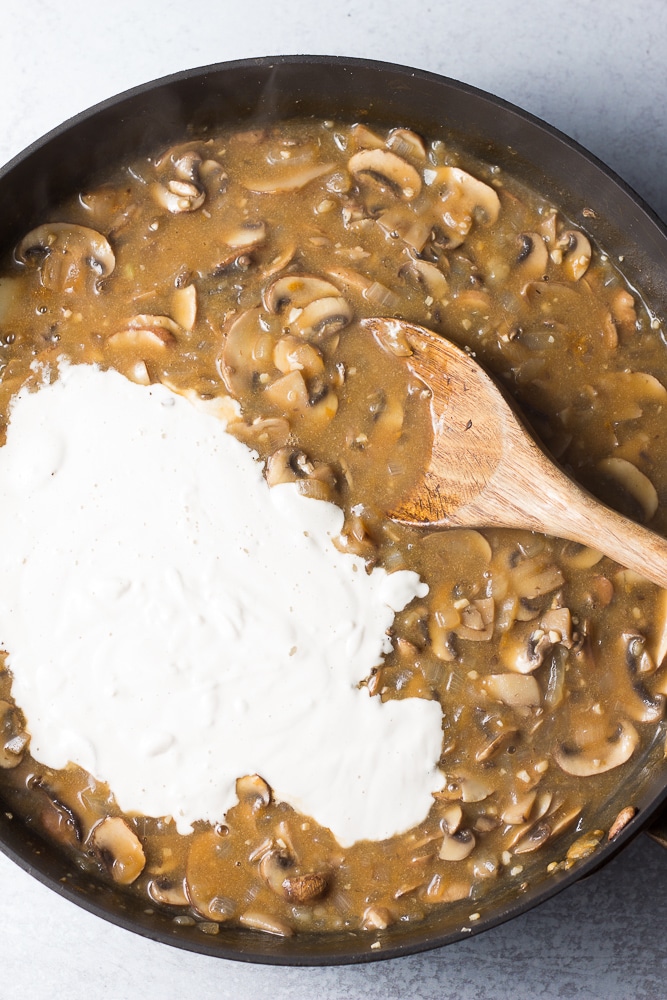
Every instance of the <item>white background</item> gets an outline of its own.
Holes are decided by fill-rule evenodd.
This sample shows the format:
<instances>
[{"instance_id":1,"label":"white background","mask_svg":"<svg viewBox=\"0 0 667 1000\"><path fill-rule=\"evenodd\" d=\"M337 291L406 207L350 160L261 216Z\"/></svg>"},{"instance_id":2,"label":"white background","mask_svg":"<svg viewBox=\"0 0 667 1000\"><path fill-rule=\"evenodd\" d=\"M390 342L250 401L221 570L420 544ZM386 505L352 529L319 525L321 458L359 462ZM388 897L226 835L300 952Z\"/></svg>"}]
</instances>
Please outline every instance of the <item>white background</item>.
<instances>
[{"instance_id":1,"label":"white background","mask_svg":"<svg viewBox=\"0 0 667 1000\"><path fill-rule=\"evenodd\" d=\"M368 0L318 4L304 0L189 0L93 2L89 0L26 0L3 5L0 21L0 163L64 119L113 94L150 79L193 66L252 56L301 53L351 55L398 62L451 76L510 100L566 131L610 165L667 220L667 5L661 0L579 0L578 4L517 0ZM602 872L510 924L437 952L367 967L300 970L241 965L184 953L131 936L64 902L0 856L0 998L19 997L35 1000L217 998L369 998L459 998L463 1000L557 998L624 1000L667 997L667 853L643 836Z\"/></svg>"}]
</instances>

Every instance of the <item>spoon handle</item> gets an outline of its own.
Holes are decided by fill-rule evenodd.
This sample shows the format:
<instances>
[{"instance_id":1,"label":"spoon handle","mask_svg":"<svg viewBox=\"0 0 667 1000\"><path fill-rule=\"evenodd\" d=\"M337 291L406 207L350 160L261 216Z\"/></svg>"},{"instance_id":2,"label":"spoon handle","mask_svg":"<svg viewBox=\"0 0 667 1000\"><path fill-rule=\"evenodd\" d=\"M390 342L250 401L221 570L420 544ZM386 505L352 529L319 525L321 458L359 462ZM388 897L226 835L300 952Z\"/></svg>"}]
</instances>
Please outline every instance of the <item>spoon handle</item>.
<instances>
[{"instance_id":1,"label":"spoon handle","mask_svg":"<svg viewBox=\"0 0 667 1000\"><path fill-rule=\"evenodd\" d=\"M524 438L517 442L521 460L500 467L487 485L483 498L483 516L481 521L475 511L475 501L459 512L462 520L470 526L472 521L501 524L510 527L526 528L577 542L597 549L621 565L638 573L662 587L667 589L667 539L612 510L571 480L545 456L537 444ZM488 516L496 500L499 515L494 519Z\"/></svg>"}]
</instances>

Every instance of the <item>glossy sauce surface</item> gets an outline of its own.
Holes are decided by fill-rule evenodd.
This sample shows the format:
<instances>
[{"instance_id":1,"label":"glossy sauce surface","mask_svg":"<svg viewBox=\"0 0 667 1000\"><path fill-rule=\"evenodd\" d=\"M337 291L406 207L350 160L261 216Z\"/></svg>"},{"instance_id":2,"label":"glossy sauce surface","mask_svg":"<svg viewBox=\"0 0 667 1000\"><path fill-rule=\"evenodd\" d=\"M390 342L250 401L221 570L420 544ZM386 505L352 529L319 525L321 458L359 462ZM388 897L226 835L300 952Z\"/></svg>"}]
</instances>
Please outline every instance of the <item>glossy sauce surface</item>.
<instances>
[{"instance_id":1,"label":"glossy sauce surface","mask_svg":"<svg viewBox=\"0 0 667 1000\"><path fill-rule=\"evenodd\" d=\"M608 805L619 783L638 771L651 743L662 738L666 617L664 594L598 554L558 540L519 532L419 531L388 522L383 513L418 474L429 454L428 389L354 324L363 315L398 315L438 330L468 349L503 381L556 457L593 492L664 533L667 490L663 415L667 378L661 329L603 253L553 207L492 167L400 128L387 133L329 123L291 123L281 127L194 141L123 168L107 185L59 209L53 225L26 235L0 281L3 413L21 385L35 379L32 362L53 363L57 357L114 368L141 385L160 382L202 400L233 395L243 414L229 430L260 453L270 485L294 481L305 495L335 502L345 511L342 546L372 566L416 571L430 590L397 614L390 630L392 648L364 683L379 700L418 698L439 701L444 719L440 768L445 781L423 823L401 836L341 848L330 831L277 800L262 775L239 776L239 803L215 824L201 822L185 837L164 817L121 816L112 791L77 768L55 772L32 759L23 734L30 721L11 707L11 671L2 679L8 744L2 776L10 806L60 841L79 863L207 925L233 921L271 933L363 927L374 931L460 900L482 913L485 899L586 855L606 836L619 809Z\"/></svg>"}]
</instances>

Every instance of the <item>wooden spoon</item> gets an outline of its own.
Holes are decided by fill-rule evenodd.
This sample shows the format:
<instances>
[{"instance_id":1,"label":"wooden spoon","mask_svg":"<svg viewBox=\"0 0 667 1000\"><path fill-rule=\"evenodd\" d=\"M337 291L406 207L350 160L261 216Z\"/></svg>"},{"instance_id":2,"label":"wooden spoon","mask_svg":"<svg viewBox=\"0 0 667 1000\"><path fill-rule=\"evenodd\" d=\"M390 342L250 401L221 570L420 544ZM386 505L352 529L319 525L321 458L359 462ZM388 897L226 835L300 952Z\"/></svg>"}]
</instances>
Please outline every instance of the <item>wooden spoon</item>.
<instances>
[{"instance_id":1,"label":"wooden spoon","mask_svg":"<svg viewBox=\"0 0 667 1000\"><path fill-rule=\"evenodd\" d=\"M501 389L470 355L440 335L411 323L388 318L363 319L360 326L372 332L381 346L404 358L408 367L430 390L434 438L430 463L412 491L388 516L406 524L454 527L498 527L521 528L565 538L597 549L619 563L667 589L667 540L610 509L568 478L538 445Z\"/></svg>"}]
</instances>

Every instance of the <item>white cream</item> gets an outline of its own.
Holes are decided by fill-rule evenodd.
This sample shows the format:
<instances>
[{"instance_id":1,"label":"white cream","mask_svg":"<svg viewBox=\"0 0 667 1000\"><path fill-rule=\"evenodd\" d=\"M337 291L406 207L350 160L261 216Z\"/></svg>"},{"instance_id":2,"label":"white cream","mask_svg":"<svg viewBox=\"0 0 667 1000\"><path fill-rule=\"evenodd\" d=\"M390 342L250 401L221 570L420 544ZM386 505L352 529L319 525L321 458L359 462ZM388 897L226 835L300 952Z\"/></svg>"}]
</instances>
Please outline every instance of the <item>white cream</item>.
<instances>
[{"instance_id":1,"label":"white cream","mask_svg":"<svg viewBox=\"0 0 667 1000\"><path fill-rule=\"evenodd\" d=\"M199 410L163 386L141 387L117 374L82 365L62 368L59 379L35 392L21 391L13 402L6 446L0 450L0 644L8 651L15 698L26 714L34 757L57 769L73 761L109 784L122 810L156 816L172 815L183 833L196 818L219 822L236 800L235 779L250 772L262 775L278 797L330 828L341 844L388 837L422 821L443 779L435 764L441 752L441 711L437 702L413 699L383 703L357 686L391 647L386 633L396 612L427 589L412 572L365 571L362 560L339 553L331 541L342 529L343 511L331 504L303 498L291 484L268 489L253 453L225 431L223 422Z\"/></svg>"}]
</instances>

